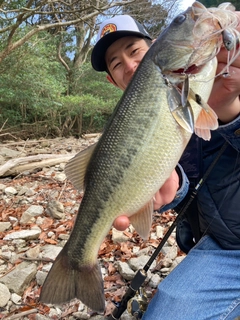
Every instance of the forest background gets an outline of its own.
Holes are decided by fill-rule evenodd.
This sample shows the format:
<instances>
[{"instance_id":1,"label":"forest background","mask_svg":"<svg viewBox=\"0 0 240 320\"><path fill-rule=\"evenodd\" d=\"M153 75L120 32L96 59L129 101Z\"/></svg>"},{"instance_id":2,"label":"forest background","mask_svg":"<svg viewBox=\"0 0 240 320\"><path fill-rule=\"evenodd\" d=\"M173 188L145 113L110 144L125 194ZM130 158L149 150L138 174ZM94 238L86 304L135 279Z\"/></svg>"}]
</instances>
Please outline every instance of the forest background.
<instances>
[{"instance_id":1,"label":"forest background","mask_svg":"<svg viewBox=\"0 0 240 320\"><path fill-rule=\"evenodd\" d=\"M0 140L12 138L29 139L43 137L66 137L71 135L79 137L84 133L101 132L106 122L123 92L107 82L105 74L93 70L90 61L90 54L95 41L99 25L104 19L120 14L130 14L145 26L154 39L160 33L181 8L179 0L154 1L146 0L132 1L90 0L86 1L72 0L5 0L0 0ZM208 7L217 5L223 2L222 0L205 0L201 2ZM240 11L240 5L238 0L232 0L232 4Z\"/></svg>"}]
</instances>

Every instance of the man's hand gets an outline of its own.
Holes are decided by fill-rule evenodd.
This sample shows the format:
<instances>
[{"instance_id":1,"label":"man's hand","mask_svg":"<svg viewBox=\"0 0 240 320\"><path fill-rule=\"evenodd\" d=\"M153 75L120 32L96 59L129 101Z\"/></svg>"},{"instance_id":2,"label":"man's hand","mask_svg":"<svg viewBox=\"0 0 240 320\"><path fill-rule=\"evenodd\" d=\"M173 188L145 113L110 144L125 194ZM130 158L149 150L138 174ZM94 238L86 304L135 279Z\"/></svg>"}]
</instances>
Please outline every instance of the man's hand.
<instances>
[{"instance_id":1,"label":"man's hand","mask_svg":"<svg viewBox=\"0 0 240 320\"><path fill-rule=\"evenodd\" d=\"M165 205L173 201L175 197L177 191L179 187L179 177L176 171L174 170L171 175L166 181L163 185L154 196L154 210L156 210ZM123 215L115 219L113 226L117 229L121 231L125 230L125 229L129 226L130 222L127 216Z\"/></svg>"},{"instance_id":2,"label":"man's hand","mask_svg":"<svg viewBox=\"0 0 240 320\"><path fill-rule=\"evenodd\" d=\"M240 98L239 100L240 92L240 54L232 64L229 68L229 76L224 76L222 75L217 77L214 83L212 91L210 97L208 101L209 105L214 109L219 118L223 123L227 123L233 121L240 113ZM218 65L216 75L220 72L226 67L229 53L225 48L222 48L217 56L218 60ZM236 48L237 53L240 49L239 43ZM238 30L240 33L240 26L238 26ZM240 12L238 12L239 18L240 20ZM230 56L232 53L230 51Z\"/></svg>"}]
</instances>

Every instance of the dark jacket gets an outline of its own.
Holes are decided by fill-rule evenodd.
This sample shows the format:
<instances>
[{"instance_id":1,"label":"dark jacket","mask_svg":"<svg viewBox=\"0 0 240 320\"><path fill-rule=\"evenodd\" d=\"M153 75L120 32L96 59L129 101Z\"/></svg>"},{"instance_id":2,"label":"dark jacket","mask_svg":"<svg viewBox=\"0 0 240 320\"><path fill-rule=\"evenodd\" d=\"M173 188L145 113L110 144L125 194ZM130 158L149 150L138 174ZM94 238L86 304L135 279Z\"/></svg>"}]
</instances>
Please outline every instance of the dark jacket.
<instances>
[{"instance_id":1,"label":"dark jacket","mask_svg":"<svg viewBox=\"0 0 240 320\"><path fill-rule=\"evenodd\" d=\"M182 157L180 162L190 182L191 188L195 185L207 170L218 153L223 144L227 141L227 147L216 164L205 182L202 186L197 195L196 207L198 212L200 228L202 235L208 234L215 238L224 249L235 249L240 250L240 152L240 117L229 124L220 126L217 130L212 132L212 137L210 141L204 141L193 135Z\"/></svg>"}]
</instances>

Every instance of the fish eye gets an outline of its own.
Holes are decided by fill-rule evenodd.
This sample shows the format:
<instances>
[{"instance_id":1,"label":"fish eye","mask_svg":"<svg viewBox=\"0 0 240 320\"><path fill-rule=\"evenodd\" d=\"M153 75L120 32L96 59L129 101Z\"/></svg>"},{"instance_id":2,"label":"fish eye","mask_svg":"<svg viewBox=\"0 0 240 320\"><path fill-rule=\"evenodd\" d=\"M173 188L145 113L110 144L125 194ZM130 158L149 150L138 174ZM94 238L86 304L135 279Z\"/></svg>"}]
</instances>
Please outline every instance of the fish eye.
<instances>
[{"instance_id":1,"label":"fish eye","mask_svg":"<svg viewBox=\"0 0 240 320\"><path fill-rule=\"evenodd\" d=\"M174 20L173 19L174 23L180 24L183 23L186 19L186 15L182 14L178 15Z\"/></svg>"}]
</instances>

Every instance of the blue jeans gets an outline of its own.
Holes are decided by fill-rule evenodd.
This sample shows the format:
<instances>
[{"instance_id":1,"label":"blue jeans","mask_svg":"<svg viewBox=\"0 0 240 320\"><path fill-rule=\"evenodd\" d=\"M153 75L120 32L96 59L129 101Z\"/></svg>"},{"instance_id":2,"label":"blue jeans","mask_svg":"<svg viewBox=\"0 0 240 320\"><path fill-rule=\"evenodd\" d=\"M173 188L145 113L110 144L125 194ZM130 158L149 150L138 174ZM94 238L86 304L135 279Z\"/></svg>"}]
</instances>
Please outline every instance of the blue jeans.
<instances>
[{"instance_id":1,"label":"blue jeans","mask_svg":"<svg viewBox=\"0 0 240 320\"><path fill-rule=\"evenodd\" d=\"M159 284L157 292L151 301L144 315L143 320L233 320L240 315L240 250L224 250L210 236L205 236L199 242L188 254L182 262Z\"/></svg>"}]
</instances>

